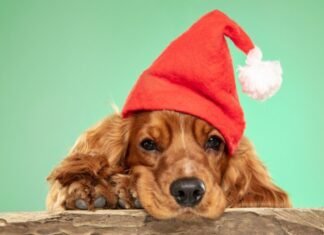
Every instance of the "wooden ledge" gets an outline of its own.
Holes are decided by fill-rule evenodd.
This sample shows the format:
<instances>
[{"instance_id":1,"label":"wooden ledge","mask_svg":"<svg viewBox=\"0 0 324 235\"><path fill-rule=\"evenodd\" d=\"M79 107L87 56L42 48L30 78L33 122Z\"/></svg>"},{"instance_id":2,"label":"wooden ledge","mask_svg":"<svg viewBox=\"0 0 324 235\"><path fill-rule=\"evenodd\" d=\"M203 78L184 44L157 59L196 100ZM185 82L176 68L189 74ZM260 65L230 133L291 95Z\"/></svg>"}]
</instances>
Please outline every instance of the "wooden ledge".
<instances>
[{"instance_id":1,"label":"wooden ledge","mask_svg":"<svg viewBox=\"0 0 324 235\"><path fill-rule=\"evenodd\" d=\"M324 234L324 208L314 209L283 209L261 208L245 208L241 209L227 209L223 216L216 220L197 219L193 221L185 221L175 220L159 221L154 219L142 210L100 210L95 212L81 211L68 211L60 213L36 212L24 212L0 213L0 234L57 234L76 234L80 235L85 234L89 235L110 234L139 234L143 235L148 234L197 234L201 235L210 234L274 234L278 235L285 234L305 234L309 235Z\"/></svg>"}]
</instances>

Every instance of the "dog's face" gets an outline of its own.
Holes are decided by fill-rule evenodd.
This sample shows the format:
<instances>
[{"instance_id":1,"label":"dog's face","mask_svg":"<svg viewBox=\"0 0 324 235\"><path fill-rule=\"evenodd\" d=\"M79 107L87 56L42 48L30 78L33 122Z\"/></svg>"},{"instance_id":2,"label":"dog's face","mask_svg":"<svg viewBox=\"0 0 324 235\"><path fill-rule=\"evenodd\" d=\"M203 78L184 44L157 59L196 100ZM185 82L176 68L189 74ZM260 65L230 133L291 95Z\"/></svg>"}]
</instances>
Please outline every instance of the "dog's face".
<instances>
[{"instance_id":1,"label":"dog's face","mask_svg":"<svg viewBox=\"0 0 324 235\"><path fill-rule=\"evenodd\" d=\"M134 116L131 130L127 160L128 167L133 168L137 177L137 192L143 206L149 213L158 218L166 218L196 215L210 218L214 218L223 212L226 205L226 198L221 188L222 178L227 168L228 160L225 149L225 144L222 135L214 128L206 122L190 115L181 114L176 112L162 111L140 113Z\"/></svg>"},{"instance_id":2,"label":"dog's face","mask_svg":"<svg viewBox=\"0 0 324 235\"><path fill-rule=\"evenodd\" d=\"M143 112L135 114L128 120L123 132L127 133L128 145L126 152L126 166L132 173L139 199L145 210L153 216L160 219L176 218L191 218L195 216L213 219L221 215L227 207L290 207L289 198L284 191L272 183L266 169L256 155L253 146L244 136L233 155L229 155L226 150L226 146L222 135L213 127L206 122L194 116L171 111L153 111L151 112Z\"/></svg>"}]
</instances>

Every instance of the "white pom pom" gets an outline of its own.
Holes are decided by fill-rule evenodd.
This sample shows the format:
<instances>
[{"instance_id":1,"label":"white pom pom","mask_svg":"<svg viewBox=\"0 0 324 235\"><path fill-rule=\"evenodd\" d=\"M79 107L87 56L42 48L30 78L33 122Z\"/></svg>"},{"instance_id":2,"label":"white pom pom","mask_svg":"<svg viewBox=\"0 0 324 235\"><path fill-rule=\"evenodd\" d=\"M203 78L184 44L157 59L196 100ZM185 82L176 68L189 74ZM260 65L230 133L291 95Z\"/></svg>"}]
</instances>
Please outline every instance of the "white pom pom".
<instances>
[{"instance_id":1,"label":"white pom pom","mask_svg":"<svg viewBox=\"0 0 324 235\"><path fill-rule=\"evenodd\" d=\"M245 66L239 66L239 74L238 78L242 86L243 92L254 99L260 100L264 100L274 95L279 89L281 85L282 81L282 69L279 61L262 61L262 52L257 46L248 52Z\"/></svg>"}]
</instances>

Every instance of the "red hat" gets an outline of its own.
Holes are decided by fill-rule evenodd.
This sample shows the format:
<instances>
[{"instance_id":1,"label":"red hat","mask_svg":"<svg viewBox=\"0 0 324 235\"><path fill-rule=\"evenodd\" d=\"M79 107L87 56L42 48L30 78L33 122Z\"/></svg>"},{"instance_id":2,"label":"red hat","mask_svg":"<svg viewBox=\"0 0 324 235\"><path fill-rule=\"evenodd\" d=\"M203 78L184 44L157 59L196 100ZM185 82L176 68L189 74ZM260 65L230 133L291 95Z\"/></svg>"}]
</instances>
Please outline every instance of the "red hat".
<instances>
[{"instance_id":1,"label":"red hat","mask_svg":"<svg viewBox=\"0 0 324 235\"><path fill-rule=\"evenodd\" d=\"M225 139L227 148L230 154L234 152L243 134L245 126L244 114L240 105L236 89L232 60L225 37L229 37L237 47L247 54L246 66L239 68L239 78L243 91L253 98L263 100L273 95L280 87L282 80L281 76L282 72L280 62L261 61L262 55L260 49L255 46L249 37L240 26L220 11L214 10L201 18L184 33L172 42L148 69L143 72L127 98L122 113L123 117L127 117L135 112L153 110L172 110L189 114L196 116L208 122L221 132Z\"/></svg>"}]
</instances>

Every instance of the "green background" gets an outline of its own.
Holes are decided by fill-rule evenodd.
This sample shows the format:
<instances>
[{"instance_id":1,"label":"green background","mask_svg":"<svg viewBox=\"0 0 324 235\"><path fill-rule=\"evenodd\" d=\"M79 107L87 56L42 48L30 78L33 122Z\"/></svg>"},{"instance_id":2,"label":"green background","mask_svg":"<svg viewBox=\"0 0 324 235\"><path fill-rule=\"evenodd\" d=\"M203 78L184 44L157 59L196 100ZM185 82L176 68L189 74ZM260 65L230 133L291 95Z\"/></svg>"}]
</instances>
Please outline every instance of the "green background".
<instances>
[{"instance_id":1,"label":"green background","mask_svg":"<svg viewBox=\"0 0 324 235\"><path fill-rule=\"evenodd\" d=\"M324 127L323 57L324 53L324 22L323 17L324 1L227 1L161 0L133 1L117 0L113 1L55 0L0 0L0 211L45 210L45 199L48 188L45 178L49 173L63 158L78 136L86 129L112 112L110 104L115 102L120 108L139 74L154 60L170 41L185 30L200 16L213 9L219 9L227 13L245 29L264 53L265 59L280 59L284 70L284 80L282 88L278 94L267 102L257 102L240 93L248 124L246 134L253 140L260 155L277 183L289 192L295 207L324 207L323 165ZM231 45L235 66L244 63L245 55Z\"/></svg>"}]
</instances>

